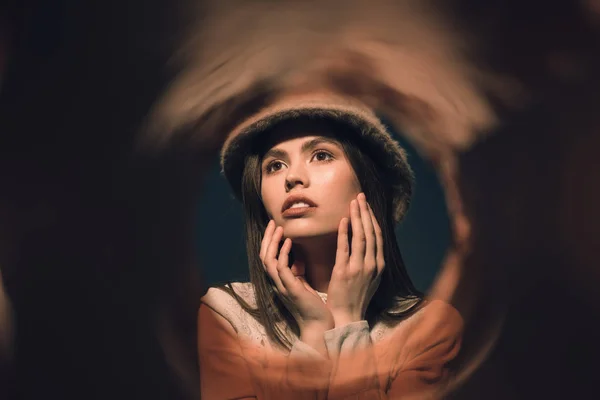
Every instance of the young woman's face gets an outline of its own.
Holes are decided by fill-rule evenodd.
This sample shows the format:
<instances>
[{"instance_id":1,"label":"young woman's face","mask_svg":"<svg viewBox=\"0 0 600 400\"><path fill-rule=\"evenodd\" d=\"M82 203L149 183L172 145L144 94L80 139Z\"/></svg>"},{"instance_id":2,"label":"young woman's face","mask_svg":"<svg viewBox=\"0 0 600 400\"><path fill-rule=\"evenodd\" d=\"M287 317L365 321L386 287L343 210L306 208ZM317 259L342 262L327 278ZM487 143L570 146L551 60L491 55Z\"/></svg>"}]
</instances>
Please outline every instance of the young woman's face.
<instances>
[{"instance_id":1,"label":"young woman's face","mask_svg":"<svg viewBox=\"0 0 600 400\"><path fill-rule=\"evenodd\" d=\"M307 135L288 138L269 148L262 159L261 168L261 194L264 206L271 218L275 220L276 224L284 228L284 236L293 239L314 237L336 233L341 219L349 215L349 204L361 191L359 182L339 142L325 136Z\"/></svg>"}]
</instances>

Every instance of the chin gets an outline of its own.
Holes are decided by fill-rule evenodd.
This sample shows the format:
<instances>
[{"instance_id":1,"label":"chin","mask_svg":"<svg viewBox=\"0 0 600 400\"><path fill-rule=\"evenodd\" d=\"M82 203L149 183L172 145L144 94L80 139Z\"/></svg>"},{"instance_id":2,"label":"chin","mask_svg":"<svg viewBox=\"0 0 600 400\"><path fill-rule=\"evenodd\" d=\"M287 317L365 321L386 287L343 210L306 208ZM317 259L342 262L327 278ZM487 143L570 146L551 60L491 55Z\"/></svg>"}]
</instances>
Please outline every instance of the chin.
<instances>
[{"instance_id":1,"label":"chin","mask_svg":"<svg viewBox=\"0 0 600 400\"><path fill-rule=\"evenodd\" d=\"M337 230L338 226L330 226L327 224L320 223L309 218L298 218L296 219L287 219L283 221L282 225L284 228L284 236L291 239L292 241L296 241L304 239L308 239L317 237L328 236L332 234L337 234Z\"/></svg>"}]
</instances>

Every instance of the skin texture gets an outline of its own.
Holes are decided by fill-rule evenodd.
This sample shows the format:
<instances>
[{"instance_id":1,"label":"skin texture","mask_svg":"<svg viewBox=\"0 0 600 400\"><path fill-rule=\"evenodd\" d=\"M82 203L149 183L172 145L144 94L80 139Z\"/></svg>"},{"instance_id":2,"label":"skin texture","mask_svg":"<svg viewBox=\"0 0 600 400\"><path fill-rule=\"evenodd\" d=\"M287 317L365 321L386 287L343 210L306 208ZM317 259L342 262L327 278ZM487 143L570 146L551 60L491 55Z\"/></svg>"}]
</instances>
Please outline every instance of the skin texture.
<instances>
[{"instance_id":1,"label":"skin texture","mask_svg":"<svg viewBox=\"0 0 600 400\"><path fill-rule=\"evenodd\" d=\"M360 186L352 168L344 153L341 145L331 142L325 137L306 135L285 140L269 150L262 161L262 175L261 194L265 208L277 225L284 228L286 237L293 239L295 243L302 243L304 239L335 235L341 219L349 216L349 203L360 193ZM315 211L301 218L283 218L281 208L286 198L291 195L304 195L317 204ZM311 147L303 151L301 146L315 142L315 147ZM270 155L272 151L284 152L280 158Z\"/></svg>"}]
</instances>

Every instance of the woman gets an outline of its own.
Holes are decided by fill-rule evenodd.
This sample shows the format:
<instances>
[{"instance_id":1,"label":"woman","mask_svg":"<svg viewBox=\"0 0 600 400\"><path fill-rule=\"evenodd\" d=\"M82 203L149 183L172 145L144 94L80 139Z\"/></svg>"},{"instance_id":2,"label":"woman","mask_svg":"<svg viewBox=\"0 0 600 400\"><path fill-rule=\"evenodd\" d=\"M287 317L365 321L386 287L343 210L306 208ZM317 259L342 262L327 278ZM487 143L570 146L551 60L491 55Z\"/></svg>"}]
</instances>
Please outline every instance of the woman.
<instances>
[{"instance_id":1,"label":"woman","mask_svg":"<svg viewBox=\"0 0 600 400\"><path fill-rule=\"evenodd\" d=\"M455 309L442 301L425 301L408 278L396 241L394 226L405 215L411 195L412 174L404 152L373 113L357 102L328 93L309 93L285 96L242 123L228 138L221 153L223 170L236 195L244 204L251 282L231 284L207 291L199 311L199 349L202 395L204 399L241 399L350 398L357 399L418 398L440 396L450 377L448 364L456 355L460 345L462 319Z\"/></svg>"}]
</instances>

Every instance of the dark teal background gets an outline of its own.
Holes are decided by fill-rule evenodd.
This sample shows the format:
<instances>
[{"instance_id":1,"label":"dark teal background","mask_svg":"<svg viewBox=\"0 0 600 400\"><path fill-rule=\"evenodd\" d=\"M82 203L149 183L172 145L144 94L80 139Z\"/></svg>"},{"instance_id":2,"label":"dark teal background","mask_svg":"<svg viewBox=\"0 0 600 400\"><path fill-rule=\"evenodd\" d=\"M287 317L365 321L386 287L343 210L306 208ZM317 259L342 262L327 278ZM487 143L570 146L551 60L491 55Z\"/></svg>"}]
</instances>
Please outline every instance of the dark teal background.
<instances>
[{"instance_id":1,"label":"dark teal background","mask_svg":"<svg viewBox=\"0 0 600 400\"><path fill-rule=\"evenodd\" d=\"M409 211L402 224L396 228L398 241L410 275L418 289L427 290L434 279L442 260L450 239L449 222L442 190L433 169L416 153L415 149L403 140L398 139L408 152L409 161L415 173L416 181L413 200ZM218 160L215 160L214 165L203 186L203 196L199 204L198 214L197 249L205 280L207 285L230 280L249 280L243 230L243 216L241 204L233 198L225 178L221 175Z\"/></svg>"}]
</instances>

